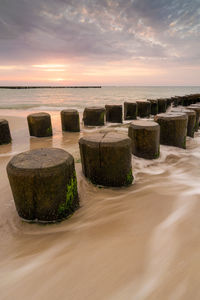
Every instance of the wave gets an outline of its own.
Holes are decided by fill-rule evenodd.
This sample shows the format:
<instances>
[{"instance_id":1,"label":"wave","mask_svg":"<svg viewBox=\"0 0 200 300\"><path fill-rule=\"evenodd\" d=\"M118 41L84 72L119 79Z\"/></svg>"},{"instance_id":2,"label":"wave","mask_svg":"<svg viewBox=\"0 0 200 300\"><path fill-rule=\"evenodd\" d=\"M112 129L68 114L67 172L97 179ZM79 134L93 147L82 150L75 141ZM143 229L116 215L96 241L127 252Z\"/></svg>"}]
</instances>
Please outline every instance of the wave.
<instances>
[{"instance_id":1,"label":"wave","mask_svg":"<svg viewBox=\"0 0 200 300\"><path fill-rule=\"evenodd\" d=\"M32 110L30 111L34 110L39 111L43 110L48 111L59 111L65 109L76 109L80 112L82 112L84 108L85 107L77 106L67 105L63 106L57 105L48 105L48 104L44 106L44 105L39 104L37 105L34 104L30 105L20 105L4 106L0 106L0 110Z\"/></svg>"}]
</instances>

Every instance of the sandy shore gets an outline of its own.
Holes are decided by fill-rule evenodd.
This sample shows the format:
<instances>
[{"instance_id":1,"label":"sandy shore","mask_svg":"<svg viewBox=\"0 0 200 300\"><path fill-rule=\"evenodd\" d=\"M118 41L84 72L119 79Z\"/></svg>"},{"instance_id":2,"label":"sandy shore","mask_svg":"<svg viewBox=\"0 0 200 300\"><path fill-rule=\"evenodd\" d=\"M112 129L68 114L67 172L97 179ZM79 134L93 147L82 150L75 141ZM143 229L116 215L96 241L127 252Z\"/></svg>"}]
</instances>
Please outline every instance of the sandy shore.
<instances>
[{"instance_id":1,"label":"sandy shore","mask_svg":"<svg viewBox=\"0 0 200 300\"><path fill-rule=\"evenodd\" d=\"M61 133L59 112L51 112L54 134L53 138L30 138L26 120L27 111L10 111L2 110L0 114L0 118L5 118L9 121L13 140L12 145L5 145L0 147L0 189L1 193L0 202L1 207L0 214L0 299L44 299L103 300L146 299L150 300L167 299L196 300L200 299L199 283L200 255L200 240L199 236L200 220L200 187L199 183L200 171L198 164L200 160L200 134L196 133L196 139L187 139L187 150L179 149L172 147L161 147L161 156L158 160L148 161L133 157L133 172L135 176L135 182L131 187L118 189L106 188L98 188L87 181L82 175L78 145L78 140L83 134L94 133L99 129L89 129L79 133ZM52 146L62 148L70 152L75 157L81 207L71 218L59 224L47 225L28 224L21 221L16 212L5 168L12 155L29 149ZM119 130L126 134L127 130L125 126L119 128L111 127L102 130Z\"/></svg>"}]
</instances>

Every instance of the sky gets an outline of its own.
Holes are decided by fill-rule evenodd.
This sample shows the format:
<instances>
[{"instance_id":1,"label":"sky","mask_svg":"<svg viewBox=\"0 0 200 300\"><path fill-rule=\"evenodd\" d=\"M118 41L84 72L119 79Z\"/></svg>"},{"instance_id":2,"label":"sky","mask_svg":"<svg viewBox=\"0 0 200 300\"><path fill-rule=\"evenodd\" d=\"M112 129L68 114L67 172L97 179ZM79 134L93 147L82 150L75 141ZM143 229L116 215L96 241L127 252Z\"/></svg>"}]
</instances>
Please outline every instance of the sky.
<instances>
[{"instance_id":1,"label":"sky","mask_svg":"<svg viewBox=\"0 0 200 300\"><path fill-rule=\"evenodd\" d=\"M147 85L200 85L200 0L67 0L0 0L0 85Z\"/></svg>"}]
</instances>

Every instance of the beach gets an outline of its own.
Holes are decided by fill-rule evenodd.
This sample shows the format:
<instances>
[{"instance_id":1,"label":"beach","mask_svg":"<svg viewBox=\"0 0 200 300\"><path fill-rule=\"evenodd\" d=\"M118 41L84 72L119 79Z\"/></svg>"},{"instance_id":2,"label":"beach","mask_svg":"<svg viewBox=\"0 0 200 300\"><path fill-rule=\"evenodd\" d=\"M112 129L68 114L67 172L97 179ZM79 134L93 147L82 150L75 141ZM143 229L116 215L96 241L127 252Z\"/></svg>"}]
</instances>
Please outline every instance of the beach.
<instances>
[{"instance_id":1,"label":"beach","mask_svg":"<svg viewBox=\"0 0 200 300\"><path fill-rule=\"evenodd\" d=\"M133 173L135 180L131 186L124 188L104 188L93 185L84 177L82 173L78 143L79 138L85 135L108 131L120 132L127 135L129 121L122 125L108 124L103 127L81 128L81 133L61 133L60 112L58 108L53 109L50 102L51 110L45 109L52 115L53 137L43 138L29 137L28 127L26 118L28 114L35 112L35 109L0 109L0 117L9 121L12 137L12 144L0 146L0 187L1 193L0 202L1 206L0 217L0 298L4 300L17 299L39 299L110 300L134 299L139 300L176 299L186 300L191 299L196 300L200 298L199 284L200 254L200 240L199 236L200 220L199 216L200 206L200 189L199 185L200 171L198 164L200 157L200 133L195 133L195 139L187 137L187 150L161 145L160 158L153 160L147 160L132 156ZM15 207L6 172L6 165L13 155L31 149L41 147L54 147L61 148L71 153L75 160L80 200L80 208L68 219L60 223L48 225L31 224L23 222L18 216ZM80 108L80 119L82 119L82 108Z\"/></svg>"}]
</instances>

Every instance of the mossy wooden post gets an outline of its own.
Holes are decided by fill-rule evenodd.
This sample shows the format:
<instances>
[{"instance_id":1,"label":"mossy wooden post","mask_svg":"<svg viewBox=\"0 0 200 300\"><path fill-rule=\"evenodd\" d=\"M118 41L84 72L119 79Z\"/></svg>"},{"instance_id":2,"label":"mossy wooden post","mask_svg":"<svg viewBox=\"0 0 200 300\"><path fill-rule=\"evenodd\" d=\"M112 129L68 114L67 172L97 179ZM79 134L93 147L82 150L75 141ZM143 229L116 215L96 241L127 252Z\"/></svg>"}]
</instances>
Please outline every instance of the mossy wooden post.
<instances>
[{"instance_id":1,"label":"mossy wooden post","mask_svg":"<svg viewBox=\"0 0 200 300\"><path fill-rule=\"evenodd\" d=\"M160 127L158 123L151 121L138 120L132 122L129 127L128 134L132 141L132 153L136 156L141 157L147 159L155 159L159 157L160 151Z\"/></svg>"},{"instance_id":2,"label":"mossy wooden post","mask_svg":"<svg viewBox=\"0 0 200 300\"><path fill-rule=\"evenodd\" d=\"M124 120L133 120L137 119L137 103L135 102L124 102Z\"/></svg>"},{"instance_id":3,"label":"mossy wooden post","mask_svg":"<svg viewBox=\"0 0 200 300\"><path fill-rule=\"evenodd\" d=\"M173 106L176 107L180 105L182 105L182 99L180 97L176 96L171 98L173 101Z\"/></svg>"},{"instance_id":4,"label":"mossy wooden post","mask_svg":"<svg viewBox=\"0 0 200 300\"><path fill-rule=\"evenodd\" d=\"M0 119L0 145L4 144L8 144L11 143L11 137L8 121L3 119Z\"/></svg>"},{"instance_id":5,"label":"mossy wooden post","mask_svg":"<svg viewBox=\"0 0 200 300\"><path fill-rule=\"evenodd\" d=\"M61 111L61 117L62 131L74 132L78 132L80 131L80 127L79 114L77 110L73 109L66 109Z\"/></svg>"},{"instance_id":6,"label":"mossy wooden post","mask_svg":"<svg viewBox=\"0 0 200 300\"><path fill-rule=\"evenodd\" d=\"M187 96L189 100L190 103L188 104L196 104L198 102L197 99L196 95L195 94L193 95L189 95Z\"/></svg>"},{"instance_id":7,"label":"mossy wooden post","mask_svg":"<svg viewBox=\"0 0 200 300\"><path fill-rule=\"evenodd\" d=\"M71 154L61 149L53 148L45 148L41 149L36 149L18 154L11 159L7 166L7 171L17 211L20 217L28 221L43 222L52 222L59 221L69 216L77 209L79 204L78 197L76 175L74 165L74 160Z\"/></svg>"},{"instance_id":8,"label":"mossy wooden post","mask_svg":"<svg viewBox=\"0 0 200 300\"><path fill-rule=\"evenodd\" d=\"M165 113L167 109L167 100L165 99L157 99L158 101L158 113Z\"/></svg>"},{"instance_id":9,"label":"mossy wooden post","mask_svg":"<svg viewBox=\"0 0 200 300\"><path fill-rule=\"evenodd\" d=\"M109 186L124 186L132 184L133 179L131 161L131 139L124 135L111 132L112 133L101 134L97 134L83 137L79 141L80 152L81 156L82 168L84 175L93 183L98 185Z\"/></svg>"},{"instance_id":10,"label":"mossy wooden post","mask_svg":"<svg viewBox=\"0 0 200 300\"><path fill-rule=\"evenodd\" d=\"M170 107L171 107L172 99L170 98L166 98L167 104L167 108Z\"/></svg>"},{"instance_id":11,"label":"mossy wooden post","mask_svg":"<svg viewBox=\"0 0 200 300\"><path fill-rule=\"evenodd\" d=\"M158 100L154 99L148 99L147 102L148 100L151 104L151 115L155 115L158 114Z\"/></svg>"},{"instance_id":12,"label":"mossy wooden post","mask_svg":"<svg viewBox=\"0 0 200 300\"><path fill-rule=\"evenodd\" d=\"M94 106L90 106L92 107L87 107L84 109L83 116L83 121L85 126L103 126L105 122L105 109L104 107Z\"/></svg>"},{"instance_id":13,"label":"mossy wooden post","mask_svg":"<svg viewBox=\"0 0 200 300\"><path fill-rule=\"evenodd\" d=\"M146 118L146 117L148 118L150 116L151 112L151 103L148 101L145 100L141 101L136 101L138 106L138 116L142 118Z\"/></svg>"},{"instance_id":14,"label":"mossy wooden post","mask_svg":"<svg viewBox=\"0 0 200 300\"><path fill-rule=\"evenodd\" d=\"M184 112L182 113L186 113L188 116L188 121L187 132L187 136L194 138L194 135L196 123L196 112L191 110L186 109L182 111Z\"/></svg>"},{"instance_id":15,"label":"mossy wooden post","mask_svg":"<svg viewBox=\"0 0 200 300\"><path fill-rule=\"evenodd\" d=\"M178 113L165 113L159 114L154 117L155 122L157 122L160 126L160 144L179 147L185 149L186 147L186 142L187 128L188 118L186 114L177 112Z\"/></svg>"},{"instance_id":16,"label":"mossy wooden post","mask_svg":"<svg viewBox=\"0 0 200 300\"><path fill-rule=\"evenodd\" d=\"M175 113L179 112L187 114L188 118L187 131L187 136L192 137L193 139L194 135L196 122L196 112L194 110L186 109L174 109L170 111Z\"/></svg>"},{"instance_id":17,"label":"mossy wooden post","mask_svg":"<svg viewBox=\"0 0 200 300\"><path fill-rule=\"evenodd\" d=\"M187 96L188 102L188 106L191 105L196 104L196 102L194 98L192 97L194 96L189 95Z\"/></svg>"},{"instance_id":18,"label":"mossy wooden post","mask_svg":"<svg viewBox=\"0 0 200 300\"><path fill-rule=\"evenodd\" d=\"M191 104L189 98L190 97L184 96L182 98L182 104L183 106L187 106Z\"/></svg>"},{"instance_id":19,"label":"mossy wooden post","mask_svg":"<svg viewBox=\"0 0 200 300\"><path fill-rule=\"evenodd\" d=\"M192 110L196 112L196 118L195 131L197 132L199 128L200 116L200 106L196 105L190 105L192 106L187 106L187 110L188 109Z\"/></svg>"},{"instance_id":20,"label":"mossy wooden post","mask_svg":"<svg viewBox=\"0 0 200 300\"><path fill-rule=\"evenodd\" d=\"M35 113L28 115L27 119L29 128L30 136L41 137L45 137L52 136L52 129L51 118L49 114L44 112L39 112L41 113Z\"/></svg>"},{"instance_id":21,"label":"mossy wooden post","mask_svg":"<svg viewBox=\"0 0 200 300\"><path fill-rule=\"evenodd\" d=\"M192 97L195 97L195 102L196 104L200 102L200 94L196 94Z\"/></svg>"},{"instance_id":22,"label":"mossy wooden post","mask_svg":"<svg viewBox=\"0 0 200 300\"><path fill-rule=\"evenodd\" d=\"M122 105L105 105L106 113L106 120L107 122L116 123L120 123L124 122L122 120Z\"/></svg>"}]
</instances>

